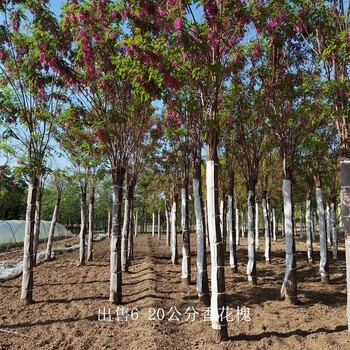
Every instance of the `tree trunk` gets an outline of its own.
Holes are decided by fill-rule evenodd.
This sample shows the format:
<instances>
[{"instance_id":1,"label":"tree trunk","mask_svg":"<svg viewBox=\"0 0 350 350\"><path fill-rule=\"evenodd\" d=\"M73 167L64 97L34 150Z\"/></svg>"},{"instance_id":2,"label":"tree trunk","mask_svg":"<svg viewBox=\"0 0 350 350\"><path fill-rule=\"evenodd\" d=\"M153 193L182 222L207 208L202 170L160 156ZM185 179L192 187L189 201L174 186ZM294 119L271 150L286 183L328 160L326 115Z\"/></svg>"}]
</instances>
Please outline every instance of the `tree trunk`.
<instances>
[{"instance_id":1,"label":"tree trunk","mask_svg":"<svg viewBox=\"0 0 350 350\"><path fill-rule=\"evenodd\" d=\"M255 206L255 247L258 251L260 246L259 237L259 205L258 201L256 201Z\"/></svg>"},{"instance_id":2,"label":"tree trunk","mask_svg":"<svg viewBox=\"0 0 350 350\"><path fill-rule=\"evenodd\" d=\"M137 208L134 214L134 236L137 237L138 233L138 210Z\"/></svg>"},{"instance_id":3,"label":"tree trunk","mask_svg":"<svg viewBox=\"0 0 350 350\"><path fill-rule=\"evenodd\" d=\"M272 208L272 224L273 236L273 240L276 241L277 241L277 230L276 219L276 215L275 208Z\"/></svg>"},{"instance_id":4,"label":"tree trunk","mask_svg":"<svg viewBox=\"0 0 350 350\"><path fill-rule=\"evenodd\" d=\"M36 206L35 221L34 236L33 249L34 253L33 260L33 265L35 268L36 264L37 253L39 242L40 235L41 215L42 201L43 191L43 187L44 186L40 185L40 181L38 181L38 186L37 195Z\"/></svg>"},{"instance_id":5,"label":"tree trunk","mask_svg":"<svg viewBox=\"0 0 350 350\"><path fill-rule=\"evenodd\" d=\"M329 283L329 264L328 260L327 239L325 223L325 213L324 209L322 189L318 187L316 189L316 195L317 211L319 223L319 229L320 251L320 269L321 281L324 283Z\"/></svg>"},{"instance_id":6,"label":"tree trunk","mask_svg":"<svg viewBox=\"0 0 350 350\"><path fill-rule=\"evenodd\" d=\"M285 275L281 291L281 297L291 304L297 304L297 285L296 262L296 258L295 239L293 233L293 220L291 189L291 180L287 179L284 179L282 189L283 193L284 207L284 224L285 240L286 262L286 268Z\"/></svg>"},{"instance_id":7,"label":"tree trunk","mask_svg":"<svg viewBox=\"0 0 350 350\"><path fill-rule=\"evenodd\" d=\"M237 254L236 243L236 236L234 216L234 202L233 204L234 198L234 171L231 171L230 178L229 186L228 201L228 213L227 217L228 225L229 249L230 257L230 266L233 272L238 272Z\"/></svg>"},{"instance_id":8,"label":"tree trunk","mask_svg":"<svg viewBox=\"0 0 350 350\"><path fill-rule=\"evenodd\" d=\"M196 221L197 247L197 277L196 282L199 302L206 306L210 306L210 300L208 276L207 265L206 236L207 230L206 232L205 217L202 193L201 158L200 147L198 147L197 152L194 153L193 182L193 186L194 206Z\"/></svg>"},{"instance_id":9,"label":"tree trunk","mask_svg":"<svg viewBox=\"0 0 350 350\"><path fill-rule=\"evenodd\" d=\"M185 178L182 185L181 194L181 203L182 201L181 210L181 215L182 237L182 256L183 254L182 263L182 283L189 285L191 282L191 263L190 240L189 217L189 210L188 206L189 196L188 188L189 184L189 179Z\"/></svg>"},{"instance_id":10,"label":"tree trunk","mask_svg":"<svg viewBox=\"0 0 350 350\"><path fill-rule=\"evenodd\" d=\"M128 272L129 261L128 260L128 248L129 236L129 232L128 227L129 229L130 213L130 201L128 197L129 196L127 196L124 201L124 214L123 219L122 236L121 249L122 271L127 272Z\"/></svg>"},{"instance_id":11,"label":"tree trunk","mask_svg":"<svg viewBox=\"0 0 350 350\"><path fill-rule=\"evenodd\" d=\"M239 210L237 207L235 212L236 214L235 227L236 225L236 245L239 245L240 243L240 221Z\"/></svg>"},{"instance_id":12,"label":"tree trunk","mask_svg":"<svg viewBox=\"0 0 350 350\"><path fill-rule=\"evenodd\" d=\"M330 212L331 232L332 239L333 253L333 260L337 260L338 248L338 235L336 218L335 203L335 198L333 198L332 201L330 208Z\"/></svg>"},{"instance_id":13,"label":"tree trunk","mask_svg":"<svg viewBox=\"0 0 350 350\"><path fill-rule=\"evenodd\" d=\"M346 264L347 293L347 309L348 331L350 331L350 154L341 159L341 173L340 177L341 183L341 195L340 199L342 212L342 216L345 234L345 242Z\"/></svg>"},{"instance_id":14,"label":"tree trunk","mask_svg":"<svg viewBox=\"0 0 350 350\"><path fill-rule=\"evenodd\" d=\"M161 239L161 220L160 209L158 209L158 215L157 219L158 229L158 239Z\"/></svg>"},{"instance_id":15,"label":"tree trunk","mask_svg":"<svg viewBox=\"0 0 350 350\"><path fill-rule=\"evenodd\" d=\"M152 215L152 237L155 237L155 213L153 210Z\"/></svg>"},{"instance_id":16,"label":"tree trunk","mask_svg":"<svg viewBox=\"0 0 350 350\"><path fill-rule=\"evenodd\" d=\"M133 249L134 245L133 242L134 240L133 235L135 222L134 221L133 211L134 203L133 194L132 192L132 197L129 196L129 216L128 235L129 239L128 240L128 253L127 257L129 264L133 260L134 254L133 256L134 251Z\"/></svg>"},{"instance_id":17,"label":"tree trunk","mask_svg":"<svg viewBox=\"0 0 350 350\"><path fill-rule=\"evenodd\" d=\"M176 265L178 264L178 257L177 238L176 217L177 208L177 204L178 194L174 194L173 197L172 209L171 214L171 262Z\"/></svg>"},{"instance_id":18,"label":"tree trunk","mask_svg":"<svg viewBox=\"0 0 350 350\"><path fill-rule=\"evenodd\" d=\"M247 236L248 242L248 257L247 270L248 280L250 284L255 285L257 284L256 264L255 251L254 221L255 199L254 192L250 189L248 192L248 232Z\"/></svg>"},{"instance_id":19,"label":"tree trunk","mask_svg":"<svg viewBox=\"0 0 350 350\"><path fill-rule=\"evenodd\" d=\"M169 201L166 200L165 203L165 209L166 227L166 245L170 247L171 237L171 207Z\"/></svg>"},{"instance_id":20,"label":"tree trunk","mask_svg":"<svg viewBox=\"0 0 350 350\"><path fill-rule=\"evenodd\" d=\"M245 229L246 231L245 222L245 215L244 210L242 210L241 215L241 232L243 239L245 236Z\"/></svg>"},{"instance_id":21,"label":"tree trunk","mask_svg":"<svg viewBox=\"0 0 350 350\"><path fill-rule=\"evenodd\" d=\"M59 209L60 205L61 197L61 193L58 189L56 197L56 201L52 218L50 228L48 237L46 253L45 258L47 260L51 260L52 249L52 245L54 236L55 228L58 216Z\"/></svg>"},{"instance_id":22,"label":"tree trunk","mask_svg":"<svg viewBox=\"0 0 350 350\"><path fill-rule=\"evenodd\" d=\"M209 235L211 255L211 321L215 339L219 341L227 340L228 336L226 311L224 265L224 253L220 228L218 194L218 168L217 145L217 133L212 129L207 146L206 159L207 204Z\"/></svg>"},{"instance_id":23,"label":"tree trunk","mask_svg":"<svg viewBox=\"0 0 350 350\"><path fill-rule=\"evenodd\" d=\"M108 221L107 236L110 237L111 235L112 217L111 219L111 211L109 208L108 213Z\"/></svg>"},{"instance_id":24,"label":"tree trunk","mask_svg":"<svg viewBox=\"0 0 350 350\"><path fill-rule=\"evenodd\" d=\"M93 239L94 221L95 201L95 186L94 183L91 187L89 209L88 236L88 244L87 261L93 261Z\"/></svg>"},{"instance_id":25,"label":"tree trunk","mask_svg":"<svg viewBox=\"0 0 350 350\"><path fill-rule=\"evenodd\" d=\"M121 233L121 210L123 191L123 185L125 173L125 168L118 168L114 170L113 177L113 196L112 219L112 227L110 247L110 251L111 255L110 260L110 294L109 301L113 303L122 304L122 281L121 258L121 242L122 238Z\"/></svg>"},{"instance_id":26,"label":"tree trunk","mask_svg":"<svg viewBox=\"0 0 350 350\"><path fill-rule=\"evenodd\" d=\"M87 194L86 190L87 185L85 183L81 185L81 217L80 238L80 250L78 266L82 266L85 265L85 242L87 230L86 219L86 214Z\"/></svg>"},{"instance_id":27,"label":"tree trunk","mask_svg":"<svg viewBox=\"0 0 350 350\"><path fill-rule=\"evenodd\" d=\"M38 181L37 177L34 176L30 178L27 198L26 217L25 232L23 248L24 249L23 260L23 271L22 278L21 295L20 299L22 300L23 304L28 305L33 303L33 289L34 285L33 272L33 252L34 230L35 222L36 202Z\"/></svg>"},{"instance_id":28,"label":"tree trunk","mask_svg":"<svg viewBox=\"0 0 350 350\"><path fill-rule=\"evenodd\" d=\"M328 202L326 205L325 216L326 230L327 244L331 245L332 244L331 233L330 214L330 208L328 204Z\"/></svg>"},{"instance_id":29,"label":"tree trunk","mask_svg":"<svg viewBox=\"0 0 350 350\"><path fill-rule=\"evenodd\" d=\"M263 213L264 221L265 244L265 259L266 263L270 263L271 261L271 237L269 221L269 215L267 205L266 191L263 191L262 200Z\"/></svg>"},{"instance_id":30,"label":"tree trunk","mask_svg":"<svg viewBox=\"0 0 350 350\"><path fill-rule=\"evenodd\" d=\"M311 205L310 194L309 192L307 197L306 204L306 211L305 215L306 225L306 234L307 252L307 256L309 264L314 262L313 253L313 241L311 229Z\"/></svg>"}]
</instances>

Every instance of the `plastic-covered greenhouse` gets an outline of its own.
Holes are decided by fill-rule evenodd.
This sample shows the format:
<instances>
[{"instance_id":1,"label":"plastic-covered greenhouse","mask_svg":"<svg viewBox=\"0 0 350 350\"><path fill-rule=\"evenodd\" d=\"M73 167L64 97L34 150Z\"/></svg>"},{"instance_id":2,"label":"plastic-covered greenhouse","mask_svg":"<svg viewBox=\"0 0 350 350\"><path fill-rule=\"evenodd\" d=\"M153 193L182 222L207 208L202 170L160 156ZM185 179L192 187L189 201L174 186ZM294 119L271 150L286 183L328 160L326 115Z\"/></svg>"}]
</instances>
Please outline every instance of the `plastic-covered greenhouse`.
<instances>
[{"instance_id":1,"label":"plastic-covered greenhouse","mask_svg":"<svg viewBox=\"0 0 350 350\"><path fill-rule=\"evenodd\" d=\"M0 245L5 244L19 243L24 241L25 220L0 220ZM47 238L50 230L51 221L41 221L40 230L40 234L39 238L43 239ZM63 237L71 235L70 231L67 230L62 224L56 223L55 228L54 237Z\"/></svg>"}]
</instances>

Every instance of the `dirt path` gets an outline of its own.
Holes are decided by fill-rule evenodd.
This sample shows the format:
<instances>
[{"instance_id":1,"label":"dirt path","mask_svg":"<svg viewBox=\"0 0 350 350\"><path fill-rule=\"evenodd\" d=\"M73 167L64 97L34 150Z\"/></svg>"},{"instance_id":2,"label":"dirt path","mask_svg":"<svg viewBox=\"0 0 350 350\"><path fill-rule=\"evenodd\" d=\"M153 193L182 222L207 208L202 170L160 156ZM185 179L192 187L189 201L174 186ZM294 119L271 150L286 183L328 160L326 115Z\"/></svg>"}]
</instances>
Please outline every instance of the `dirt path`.
<instances>
[{"instance_id":1,"label":"dirt path","mask_svg":"<svg viewBox=\"0 0 350 350\"><path fill-rule=\"evenodd\" d=\"M240 264L238 273L233 274L227 266L225 271L226 277L227 304L231 311L229 326L230 341L220 344L214 344L211 337L210 324L205 317L205 308L197 303L195 280L195 254L192 255L192 284L188 286L181 283L181 265L174 266L170 262L170 253L163 238L159 240L148 235L140 235L135 239L134 258L129 273L123 273L123 304L118 308L108 303L109 289L109 239L95 243L95 260L80 268L76 267L78 252L67 253L59 256L56 260L39 265L35 271L34 304L24 308L19 299L21 278L17 278L0 284L0 349L118 349L217 349L332 349L350 349L350 337L347 331L345 314L346 296L344 250L340 243L340 260L331 263L331 285L319 284L318 264L306 264L305 243L297 241L298 252L298 289L300 305L290 306L279 300L279 293L284 272L283 241L273 242L272 263L266 266L262 251L257 252L258 286L248 287L245 274L246 242L244 238L238 252ZM195 236L191 235L193 249L195 247ZM250 320L243 319L249 310ZM237 310L241 310L241 316L237 318ZM15 258L17 254L10 253L11 258Z\"/></svg>"}]
</instances>

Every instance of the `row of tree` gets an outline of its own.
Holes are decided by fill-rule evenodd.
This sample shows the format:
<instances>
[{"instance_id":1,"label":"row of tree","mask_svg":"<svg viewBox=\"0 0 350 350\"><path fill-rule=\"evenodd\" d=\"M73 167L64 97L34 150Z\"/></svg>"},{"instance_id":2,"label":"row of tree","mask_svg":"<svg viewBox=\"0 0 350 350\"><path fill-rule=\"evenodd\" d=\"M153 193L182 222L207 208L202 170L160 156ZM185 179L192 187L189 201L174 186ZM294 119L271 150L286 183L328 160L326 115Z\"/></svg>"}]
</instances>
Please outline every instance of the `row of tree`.
<instances>
[{"instance_id":1,"label":"row of tree","mask_svg":"<svg viewBox=\"0 0 350 350\"><path fill-rule=\"evenodd\" d=\"M0 28L0 114L4 130L2 137L14 142L16 155L21 148L25 152L19 160L28 178L28 192L22 288L22 298L25 303L32 303L33 279L33 247L36 216L40 214L37 203L41 193L40 183L47 172L47 159L53 148L52 139L58 142L78 169L82 211L81 248L85 242L87 179L89 174L96 176L108 165L112 183L112 212L110 302L122 302L121 269L127 270L126 247L130 246L133 201L137 178L144 169L146 157L156 163L154 175L161 171L167 174L160 194L166 201L173 246L172 261L177 263L175 218L178 198L181 193L183 250L182 279L188 282L190 274L189 212L188 205L191 176L197 227L199 285L207 285L205 227L208 227L211 257L211 318L215 336L220 340L227 338L227 323L224 316L225 294L223 230L227 226L234 267L234 197L235 178L241 177L248 193L248 277L251 284L256 282L254 211L258 182L265 212L267 194L278 179L282 180L284 229L286 246L286 271L281 294L292 303L297 302L297 284L291 184L300 180L296 170L301 168L306 179L314 179L320 226L324 227L322 183L324 173L330 174L329 188L332 199L338 192L331 169L337 169L341 158L341 201L343 210L347 257L350 249L349 193L350 189L348 48L349 42L348 12L342 0L332 1L233 1L223 0L182 1L178 0L156 1L112 1L108 0L70 1L64 4L61 18L57 19L49 10L49 2L41 0L7 0L0 3L0 11L5 23ZM321 229L321 275L327 279L326 236ZM221 226L219 199L228 207L228 223ZM121 212L123 189L125 189L125 217L129 217L122 229ZM161 100L164 107L161 114L155 115L152 101ZM205 178L206 212L204 216L202 182ZM205 177L202 176L202 153L205 148ZM200 296L206 299L210 291L201 289ZM80 263L86 260L81 249Z\"/></svg>"}]
</instances>

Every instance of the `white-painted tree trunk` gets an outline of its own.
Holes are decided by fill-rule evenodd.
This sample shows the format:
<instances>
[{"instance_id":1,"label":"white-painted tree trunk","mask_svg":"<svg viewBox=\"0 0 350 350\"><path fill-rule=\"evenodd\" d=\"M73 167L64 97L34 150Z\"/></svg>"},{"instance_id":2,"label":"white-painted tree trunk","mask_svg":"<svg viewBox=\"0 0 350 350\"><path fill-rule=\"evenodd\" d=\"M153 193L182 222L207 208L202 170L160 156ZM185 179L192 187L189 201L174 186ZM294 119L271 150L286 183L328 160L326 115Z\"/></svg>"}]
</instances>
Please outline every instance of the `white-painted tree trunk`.
<instances>
[{"instance_id":1,"label":"white-painted tree trunk","mask_svg":"<svg viewBox=\"0 0 350 350\"><path fill-rule=\"evenodd\" d=\"M128 235L129 215L130 207L129 209L130 204L129 199L125 197L124 202L124 214L123 219L122 236L121 249L121 253L122 271L128 272L128 244L129 239Z\"/></svg>"},{"instance_id":2,"label":"white-painted tree trunk","mask_svg":"<svg viewBox=\"0 0 350 350\"><path fill-rule=\"evenodd\" d=\"M337 259L338 251L338 234L336 218L335 203L331 203L330 209L330 213L331 231L332 240L333 252L333 259L335 260Z\"/></svg>"},{"instance_id":3,"label":"white-painted tree trunk","mask_svg":"<svg viewBox=\"0 0 350 350\"><path fill-rule=\"evenodd\" d=\"M197 246L197 290L198 296L200 301L207 305L209 304L209 294L208 277L206 255L206 247L205 228L203 220L203 212L202 203L200 195L200 180L193 178L193 185L194 205L196 220Z\"/></svg>"},{"instance_id":4,"label":"white-painted tree trunk","mask_svg":"<svg viewBox=\"0 0 350 350\"><path fill-rule=\"evenodd\" d=\"M218 331L225 327L227 333L227 322L225 310L225 289L223 252L222 239L220 232L219 233L220 227L217 215L219 214L216 206L218 205L217 200L217 190L215 180L215 168L216 166L214 160L207 160L206 165L207 201L209 235L211 251L211 324L213 329Z\"/></svg>"},{"instance_id":5,"label":"white-painted tree trunk","mask_svg":"<svg viewBox=\"0 0 350 350\"><path fill-rule=\"evenodd\" d=\"M259 204L257 201L255 204L255 246L257 250L260 248L259 235Z\"/></svg>"},{"instance_id":6,"label":"white-painted tree trunk","mask_svg":"<svg viewBox=\"0 0 350 350\"><path fill-rule=\"evenodd\" d=\"M239 210L237 207L235 211L236 217L235 223L236 227L236 245L239 245L240 243L240 219Z\"/></svg>"},{"instance_id":7,"label":"white-painted tree trunk","mask_svg":"<svg viewBox=\"0 0 350 350\"><path fill-rule=\"evenodd\" d=\"M316 188L316 196L317 210L319 226L320 251L320 269L321 281L324 283L329 283L329 273L328 260L327 243L327 239L325 223L325 214L323 200L323 194L321 188Z\"/></svg>"},{"instance_id":8,"label":"white-painted tree trunk","mask_svg":"<svg viewBox=\"0 0 350 350\"><path fill-rule=\"evenodd\" d=\"M272 225L273 235L273 239L276 243L277 239L277 230L276 217L276 213L275 208L272 208Z\"/></svg>"},{"instance_id":9,"label":"white-painted tree trunk","mask_svg":"<svg viewBox=\"0 0 350 350\"><path fill-rule=\"evenodd\" d=\"M208 212L206 204L204 207L204 211L205 227L207 229L205 229L207 242L207 246L209 247L210 250L210 245L209 236L208 231L209 233L208 220Z\"/></svg>"},{"instance_id":10,"label":"white-painted tree trunk","mask_svg":"<svg viewBox=\"0 0 350 350\"><path fill-rule=\"evenodd\" d=\"M325 213L326 231L327 242L330 246L332 244L331 231L331 225L330 220L331 222L330 215L330 208L327 202L326 207Z\"/></svg>"},{"instance_id":11,"label":"white-painted tree trunk","mask_svg":"<svg viewBox=\"0 0 350 350\"><path fill-rule=\"evenodd\" d=\"M89 206L88 230L88 238L87 261L92 261L93 259L93 238L94 222L95 202L95 186L93 185L91 189L91 192Z\"/></svg>"},{"instance_id":12,"label":"white-painted tree trunk","mask_svg":"<svg viewBox=\"0 0 350 350\"><path fill-rule=\"evenodd\" d=\"M304 238L303 237L303 222L302 211L300 208L299 215L299 225L300 225L299 227L300 239Z\"/></svg>"},{"instance_id":13,"label":"white-painted tree trunk","mask_svg":"<svg viewBox=\"0 0 350 350\"><path fill-rule=\"evenodd\" d=\"M58 216L59 209L60 203L60 195L61 194L57 193L56 201L53 214L51 221L50 228L48 236L47 246L45 258L46 260L50 260L51 258L52 251L52 247L55 229Z\"/></svg>"},{"instance_id":14,"label":"white-painted tree trunk","mask_svg":"<svg viewBox=\"0 0 350 350\"><path fill-rule=\"evenodd\" d=\"M264 225L265 243L265 254L264 254L266 263L270 263L271 261L271 236L270 229L268 212L267 203L266 197L262 197L262 204L264 221Z\"/></svg>"},{"instance_id":15,"label":"white-painted tree trunk","mask_svg":"<svg viewBox=\"0 0 350 350\"><path fill-rule=\"evenodd\" d=\"M242 237L245 237L245 231L246 229L244 210L242 210L241 215L241 233Z\"/></svg>"},{"instance_id":16,"label":"white-painted tree trunk","mask_svg":"<svg viewBox=\"0 0 350 350\"><path fill-rule=\"evenodd\" d=\"M316 231L315 218L315 214L312 210L311 212L311 232L312 240L315 241Z\"/></svg>"},{"instance_id":17,"label":"white-painted tree trunk","mask_svg":"<svg viewBox=\"0 0 350 350\"><path fill-rule=\"evenodd\" d=\"M313 240L312 235L311 210L311 200L307 198L306 203L306 210L305 214L306 228L306 234L307 252L307 256L309 264L314 262L313 253Z\"/></svg>"},{"instance_id":18,"label":"white-painted tree trunk","mask_svg":"<svg viewBox=\"0 0 350 350\"><path fill-rule=\"evenodd\" d=\"M166 206L165 205L165 209L166 227L166 245L169 246L170 246L171 238L170 240L171 224L171 214L168 210Z\"/></svg>"},{"instance_id":19,"label":"white-painted tree trunk","mask_svg":"<svg viewBox=\"0 0 350 350\"><path fill-rule=\"evenodd\" d=\"M137 237L138 233L138 209L137 209L134 214L134 236Z\"/></svg>"},{"instance_id":20,"label":"white-painted tree trunk","mask_svg":"<svg viewBox=\"0 0 350 350\"><path fill-rule=\"evenodd\" d=\"M228 230L229 244L229 254L230 252L229 260L231 269L236 272L237 270L237 255L235 250L236 238L234 235L233 214L233 196L229 194L228 199L228 206L227 221L228 227L227 225Z\"/></svg>"},{"instance_id":21,"label":"white-painted tree trunk","mask_svg":"<svg viewBox=\"0 0 350 350\"><path fill-rule=\"evenodd\" d=\"M122 239L121 224L121 209L122 201L123 181L123 177L120 173L119 178L121 179L117 179L117 183L112 186L113 192L112 221L112 225L110 245L110 294L109 301L112 303L122 303L122 280L121 257L121 243Z\"/></svg>"},{"instance_id":22,"label":"white-painted tree trunk","mask_svg":"<svg viewBox=\"0 0 350 350\"><path fill-rule=\"evenodd\" d=\"M188 208L188 180L187 185L181 189L181 217L182 239L182 276L181 276L183 283L190 285L191 281L191 264L190 241L189 225Z\"/></svg>"},{"instance_id":23,"label":"white-painted tree trunk","mask_svg":"<svg viewBox=\"0 0 350 350\"><path fill-rule=\"evenodd\" d=\"M111 214L111 210L108 210L107 228L107 236L110 237L111 235L112 219Z\"/></svg>"},{"instance_id":24,"label":"white-painted tree trunk","mask_svg":"<svg viewBox=\"0 0 350 350\"><path fill-rule=\"evenodd\" d=\"M327 202L326 206L326 210L325 214L326 218L326 226L327 242L330 246L332 243L332 236L331 221L330 208Z\"/></svg>"},{"instance_id":25,"label":"white-painted tree trunk","mask_svg":"<svg viewBox=\"0 0 350 350\"><path fill-rule=\"evenodd\" d=\"M285 240L286 262L286 268L285 275L283 283L281 290L281 297L285 299L292 304L295 304L297 301L297 289L296 266L296 255L293 225L292 197L291 186L291 181L284 178L282 187L284 210L284 220Z\"/></svg>"},{"instance_id":26,"label":"white-painted tree trunk","mask_svg":"<svg viewBox=\"0 0 350 350\"><path fill-rule=\"evenodd\" d=\"M158 216L157 220L158 228L158 239L161 239L161 220L160 209L158 209Z\"/></svg>"},{"instance_id":27,"label":"white-painted tree trunk","mask_svg":"<svg viewBox=\"0 0 350 350\"><path fill-rule=\"evenodd\" d=\"M341 193L340 200L342 212L342 218L344 227L345 245L345 257L347 289L347 309L346 314L348 322L348 330L350 333L350 162L349 158L347 159L341 159L341 177L340 175L341 182Z\"/></svg>"},{"instance_id":28,"label":"white-painted tree trunk","mask_svg":"<svg viewBox=\"0 0 350 350\"><path fill-rule=\"evenodd\" d=\"M80 232L79 236L80 240L79 259L78 266L82 266L86 264L85 261L85 250L86 252L85 244L87 229L86 214L87 210L86 205L87 199L86 186L84 185L83 184L84 188L81 192L81 219Z\"/></svg>"},{"instance_id":29,"label":"white-painted tree trunk","mask_svg":"<svg viewBox=\"0 0 350 350\"><path fill-rule=\"evenodd\" d=\"M247 226L248 230L247 234L248 248L248 254L247 271L248 279L249 283L253 284L257 284L256 267L255 251L254 222L254 214L255 204L254 195L253 191L248 191L248 224Z\"/></svg>"},{"instance_id":30,"label":"white-painted tree trunk","mask_svg":"<svg viewBox=\"0 0 350 350\"><path fill-rule=\"evenodd\" d=\"M25 305L33 303L33 288L34 284L33 271L33 251L34 229L35 222L36 200L38 182L37 178L32 178L29 183L27 199L25 232L23 247L24 251L23 258L23 270L22 277L21 296L20 298Z\"/></svg>"},{"instance_id":31,"label":"white-painted tree trunk","mask_svg":"<svg viewBox=\"0 0 350 350\"><path fill-rule=\"evenodd\" d=\"M178 264L178 256L177 239L176 220L177 204L175 199L172 204L171 219L171 262L174 264Z\"/></svg>"},{"instance_id":32,"label":"white-painted tree trunk","mask_svg":"<svg viewBox=\"0 0 350 350\"><path fill-rule=\"evenodd\" d=\"M36 205L35 220L34 233L33 250L34 254L33 259L33 265L35 268L36 264L37 253L39 242L40 229L41 221L41 215L42 199L43 191L42 184L39 184L37 192Z\"/></svg>"},{"instance_id":33,"label":"white-painted tree trunk","mask_svg":"<svg viewBox=\"0 0 350 350\"><path fill-rule=\"evenodd\" d=\"M152 237L155 237L155 213L153 210L152 215Z\"/></svg>"}]
</instances>

